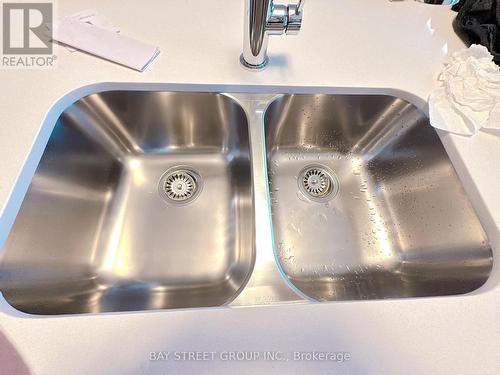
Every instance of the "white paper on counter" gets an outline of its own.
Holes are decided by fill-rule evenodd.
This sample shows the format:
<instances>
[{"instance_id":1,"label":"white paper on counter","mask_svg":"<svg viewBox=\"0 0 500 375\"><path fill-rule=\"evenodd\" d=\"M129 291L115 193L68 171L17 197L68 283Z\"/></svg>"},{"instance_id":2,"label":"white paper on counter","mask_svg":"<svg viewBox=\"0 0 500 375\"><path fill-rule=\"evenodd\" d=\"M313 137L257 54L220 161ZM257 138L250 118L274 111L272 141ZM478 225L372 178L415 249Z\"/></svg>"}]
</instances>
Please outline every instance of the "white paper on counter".
<instances>
[{"instance_id":1,"label":"white paper on counter","mask_svg":"<svg viewBox=\"0 0 500 375\"><path fill-rule=\"evenodd\" d=\"M91 25L87 23L76 20L65 18L55 23L53 30L53 39L60 42L105 59L109 60L142 72L154 59L160 52L159 48L151 44L145 43L136 39L119 34L112 31Z\"/></svg>"},{"instance_id":2,"label":"white paper on counter","mask_svg":"<svg viewBox=\"0 0 500 375\"><path fill-rule=\"evenodd\" d=\"M76 20L109 30L116 33L120 32L119 28L117 27L110 21L104 16L98 13L92 9L85 9L64 18ZM75 52L79 49L69 46L65 45L66 49L71 52Z\"/></svg>"}]
</instances>

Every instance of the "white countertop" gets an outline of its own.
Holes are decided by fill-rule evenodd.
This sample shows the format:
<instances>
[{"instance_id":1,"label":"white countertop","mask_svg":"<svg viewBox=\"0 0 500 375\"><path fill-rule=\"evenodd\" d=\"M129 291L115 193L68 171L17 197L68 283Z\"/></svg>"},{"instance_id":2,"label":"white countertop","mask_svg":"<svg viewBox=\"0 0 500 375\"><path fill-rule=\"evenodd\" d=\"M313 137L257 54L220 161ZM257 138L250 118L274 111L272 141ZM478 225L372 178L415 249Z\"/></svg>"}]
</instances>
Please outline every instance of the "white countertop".
<instances>
[{"instance_id":1,"label":"white countertop","mask_svg":"<svg viewBox=\"0 0 500 375\"><path fill-rule=\"evenodd\" d=\"M57 108L48 112L61 97L60 107L96 88L90 85L110 86L114 82L141 83L169 89L178 84L208 85L200 89L228 91L240 90L286 92L296 88L351 88L355 91L400 92L423 109L446 54L463 47L450 26L455 14L445 7L412 2L390 2L386 0L310 0L306 3L303 29L297 37L272 37L269 44L270 66L262 72L251 72L241 68L238 61L242 43L243 0L161 0L136 2L85 0L58 0L56 11L60 17L91 7L106 15L127 34L158 44L162 53L143 74L81 53L71 53L62 47L56 48L57 68L50 70L0 70L0 246L5 238L43 149L43 142L50 134ZM310 371L344 374L498 374L500 370L500 267L495 261L492 276L482 288L467 296L357 302L342 302L238 308L218 308L54 317L39 317L24 315L11 308L0 295L0 353L7 339L33 374L120 374L186 372L247 373L266 372L302 373ZM500 256L500 137L482 131L471 138L439 133L491 241L495 258ZM328 362L266 362L232 361L149 362L149 351L239 351L349 351L352 357L350 361L340 364Z\"/></svg>"}]
</instances>

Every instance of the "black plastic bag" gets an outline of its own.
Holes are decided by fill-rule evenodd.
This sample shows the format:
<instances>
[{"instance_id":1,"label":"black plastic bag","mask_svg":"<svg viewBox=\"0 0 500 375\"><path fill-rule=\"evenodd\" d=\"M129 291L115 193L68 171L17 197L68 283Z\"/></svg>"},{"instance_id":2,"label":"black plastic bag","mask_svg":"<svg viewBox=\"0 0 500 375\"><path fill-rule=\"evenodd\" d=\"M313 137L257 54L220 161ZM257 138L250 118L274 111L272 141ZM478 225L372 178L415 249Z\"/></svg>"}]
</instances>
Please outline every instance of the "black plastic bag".
<instances>
[{"instance_id":1,"label":"black plastic bag","mask_svg":"<svg viewBox=\"0 0 500 375\"><path fill-rule=\"evenodd\" d=\"M500 0L462 0L451 8L459 12L453 23L454 30L464 42L469 45L474 44L480 44L486 47L494 57L494 60L497 65L500 65Z\"/></svg>"}]
</instances>

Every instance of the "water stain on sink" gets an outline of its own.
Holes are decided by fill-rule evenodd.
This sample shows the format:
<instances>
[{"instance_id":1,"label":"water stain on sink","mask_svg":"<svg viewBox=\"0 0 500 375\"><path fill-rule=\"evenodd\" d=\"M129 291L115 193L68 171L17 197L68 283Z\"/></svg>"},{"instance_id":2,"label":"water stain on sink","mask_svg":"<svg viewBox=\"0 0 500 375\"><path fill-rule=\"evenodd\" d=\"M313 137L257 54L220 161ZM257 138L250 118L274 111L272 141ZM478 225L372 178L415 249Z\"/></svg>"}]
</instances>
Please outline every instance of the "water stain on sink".
<instances>
[{"instance_id":1,"label":"water stain on sink","mask_svg":"<svg viewBox=\"0 0 500 375\"><path fill-rule=\"evenodd\" d=\"M388 96L334 95L304 95L281 96L270 105L265 117L265 127L268 165L275 163L281 165L268 183L279 193L271 207L276 242L293 243L293 256L297 268L283 267L290 282L307 296L321 301L447 295L469 292L484 284L492 268L492 250L484 244L485 234L450 161L437 135L422 112L404 100ZM326 204L316 201L308 190L289 182L289 176L299 176L312 160L318 163L317 167L335 171L341 193ZM318 172L312 175L313 193L320 194L329 185ZM295 223L300 223L301 236L296 236ZM332 264L340 265L329 270Z\"/></svg>"}]
</instances>

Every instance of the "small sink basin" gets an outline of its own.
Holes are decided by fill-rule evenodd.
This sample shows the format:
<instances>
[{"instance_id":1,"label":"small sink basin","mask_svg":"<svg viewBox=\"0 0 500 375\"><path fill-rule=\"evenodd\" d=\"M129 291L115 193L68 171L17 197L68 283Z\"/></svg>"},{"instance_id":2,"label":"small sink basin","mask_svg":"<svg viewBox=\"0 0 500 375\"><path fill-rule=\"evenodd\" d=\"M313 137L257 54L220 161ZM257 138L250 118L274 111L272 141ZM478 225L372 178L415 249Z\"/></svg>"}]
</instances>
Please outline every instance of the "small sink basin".
<instances>
[{"instance_id":1,"label":"small sink basin","mask_svg":"<svg viewBox=\"0 0 500 375\"><path fill-rule=\"evenodd\" d=\"M484 232L449 159L436 133L423 113L406 101L391 96L363 95L304 95L283 95L269 105L265 118L268 176L275 246L281 268L291 283L307 297L320 301L372 299L462 294L475 290L487 280L492 267L492 252Z\"/></svg>"},{"instance_id":2,"label":"small sink basin","mask_svg":"<svg viewBox=\"0 0 500 375\"><path fill-rule=\"evenodd\" d=\"M223 305L233 300L245 285L254 263L254 219L249 127L244 110L232 99L222 94L130 91L111 91L90 95L76 102L61 115L55 127L3 251L0 269L0 283L2 292L9 303L21 311L37 314L53 314L139 310Z\"/></svg>"}]
</instances>

